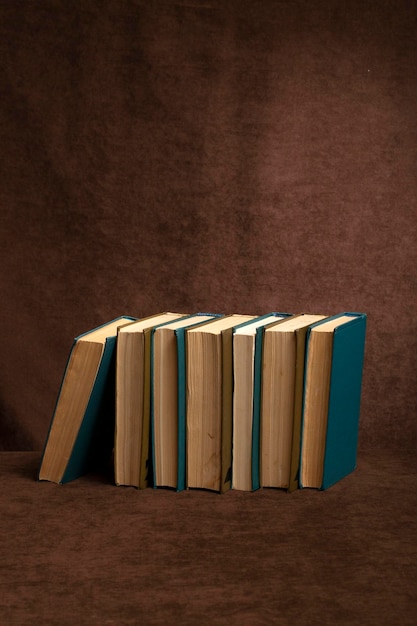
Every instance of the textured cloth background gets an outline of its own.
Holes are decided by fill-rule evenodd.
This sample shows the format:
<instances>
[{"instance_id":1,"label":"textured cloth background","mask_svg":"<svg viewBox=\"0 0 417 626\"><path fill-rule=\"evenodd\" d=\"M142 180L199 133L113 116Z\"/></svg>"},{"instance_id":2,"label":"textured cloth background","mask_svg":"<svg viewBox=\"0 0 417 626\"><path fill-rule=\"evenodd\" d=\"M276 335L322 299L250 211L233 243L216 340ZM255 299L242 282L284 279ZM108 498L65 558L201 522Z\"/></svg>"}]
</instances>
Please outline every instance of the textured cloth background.
<instances>
[{"instance_id":1,"label":"textured cloth background","mask_svg":"<svg viewBox=\"0 0 417 626\"><path fill-rule=\"evenodd\" d=\"M417 134L417 4L404 0L225 1L219 0L74 0L0 1L0 189L1 223L0 444L2 449L42 449L73 336L122 314L145 316L165 310L261 314L272 311L331 313L347 310L367 312L369 319L362 406L361 446L416 446L416 336L415 330L417 246L416 162Z\"/></svg>"}]
</instances>

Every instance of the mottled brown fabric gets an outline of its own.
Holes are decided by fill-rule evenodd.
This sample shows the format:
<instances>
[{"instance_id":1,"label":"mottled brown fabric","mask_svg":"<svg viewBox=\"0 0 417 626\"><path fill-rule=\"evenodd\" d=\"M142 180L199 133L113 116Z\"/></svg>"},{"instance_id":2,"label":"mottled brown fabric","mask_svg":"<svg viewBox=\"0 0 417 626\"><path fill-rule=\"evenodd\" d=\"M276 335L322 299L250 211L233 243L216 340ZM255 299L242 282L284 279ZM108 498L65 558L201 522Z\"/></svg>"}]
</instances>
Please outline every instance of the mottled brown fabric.
<instances>
[{"instance_id":1,"label":"mottled brown fabric","mask_svg":"<svg viewBox=\"0 0 417 626\"><path fill-rule=\"evenodd\" d=\"M371 453L361 456L357 471L327 491L303 490L291 494L278 490L266 489L253 493L230 491L223 495L197 490L179 493L173 491L116 487L97 476L85 477L63 486L33 482L40 454L5 452L0 455L0 475L2 499L0 522L0 620L2 624L88 625L121 624L245 625L320 626L326 625L391 626L415 626L417 611L417 513L416 470L413 456L399 460L397 455Z\"/></svg>"},{"instance_id":2,"label":"mottled brown fabric","mask_svg":"<svg viewBox=\"0 0 417 626\"><path fill-rule=\"evenodd\" d=\"M1 221L0 446L4 449L41 449L73 336L122 314L144 316L165 310L258 313L273 311L332 313L350 309L369 313L369 326L364 381L361 442L415 447L417 439L416 331L410 318L416 309L417 225L416 196L417 44L417 5L407 0L345 0L252 1L118 0L24 0L0 3L0 193Z\"/></svg>"}]
</instances>

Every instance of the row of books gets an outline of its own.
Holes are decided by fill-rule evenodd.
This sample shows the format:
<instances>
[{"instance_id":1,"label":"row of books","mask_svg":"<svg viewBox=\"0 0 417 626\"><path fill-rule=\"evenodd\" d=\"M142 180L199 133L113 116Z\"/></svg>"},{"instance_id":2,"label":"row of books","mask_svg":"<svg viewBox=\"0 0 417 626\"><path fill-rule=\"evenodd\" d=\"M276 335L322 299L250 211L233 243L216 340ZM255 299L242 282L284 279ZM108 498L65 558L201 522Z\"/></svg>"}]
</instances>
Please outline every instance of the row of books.
<instances>
[{"instance_id":1,"label":"row of books","mask_svg":"<svg viewBox=\"0 0 417 626\"><path fill-rule=\"evenodd\" d=\"M42 455L38 479L64 483L107 464L111 457L115 484L143 488L150 486L176 489L197 488L223 492L230 488L249 491L264 487L282 488L291 491L299 487L327 488L351 472L356 463L366 325L366 315L362 313L342 313L330 316L305 314L272 313L261 315L184 314L167 312L144 318L120 317L76 338L72 346Z\"/></svg>"}]
</instances>

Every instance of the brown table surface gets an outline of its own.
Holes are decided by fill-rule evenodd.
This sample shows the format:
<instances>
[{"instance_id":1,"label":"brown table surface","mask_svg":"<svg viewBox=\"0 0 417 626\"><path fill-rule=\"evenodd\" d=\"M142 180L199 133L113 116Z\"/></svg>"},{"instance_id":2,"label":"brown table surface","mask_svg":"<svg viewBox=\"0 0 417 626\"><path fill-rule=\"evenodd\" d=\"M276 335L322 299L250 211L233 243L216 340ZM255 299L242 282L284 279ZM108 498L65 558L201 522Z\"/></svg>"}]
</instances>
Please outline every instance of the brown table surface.
<instances>
[{"instance_id":1,"label":"brown table surface","mask_svg":"<svg viewBox=\"0 0 417 626\"><path fill-rule=\"evenodd\" d=\"M179 493L163 490L114 487L104 476L90 475L64 485L36 481L40 452L4 452L0 454L1 503L0 527L0 624L191 624L263 624L302 625L345 624L405 626L417 624L417 497L415 456L383 451L361 452L355 472L327 491L301 490L289 495L285 491L266 489L251 493L231 491L223 495L195 490Z\"/></svg>"}]
</instances>

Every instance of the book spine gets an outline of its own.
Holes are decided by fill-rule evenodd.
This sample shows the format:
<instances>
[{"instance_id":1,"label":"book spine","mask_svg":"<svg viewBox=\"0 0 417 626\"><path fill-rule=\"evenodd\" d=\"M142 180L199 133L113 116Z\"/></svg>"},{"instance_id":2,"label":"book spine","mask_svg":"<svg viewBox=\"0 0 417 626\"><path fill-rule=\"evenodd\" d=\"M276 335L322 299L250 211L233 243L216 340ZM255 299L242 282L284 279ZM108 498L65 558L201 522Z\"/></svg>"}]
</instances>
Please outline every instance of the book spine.
<instances>
[{"instance_id":1,"label":"book spine","mask_svg":"<svg viewBox=\"0 0 417 626\"><path fill-rule=\"evenodd\" d=\"M186 366L185 329L180 329L175 331L177 342L178 383L178 466L177 491L181 491L185 489L186 485Z\"/></svg>"},{"instance_id":2,"label":"book spine","mask_svg":"<svg viewBox=\"0 0 417 626\"><path fill-rule=\"evenodd\" d=\"M251 470L252 478L252 489L256 490L260 488L260 421L261 399L262 354L264 329L265 328L261 327L256 330L255 341L254 364L254 379L253 402L252 438Z\"/></svg>"},{"instance_id":3,"label":"book spine","mask_svg":"<svg viewBox=\"0 0 417 626\"><path fill-rule=\"evenodd\" d=\"M233 328L222 331L222 404L221 427L221 483L218 490L222 493L230 489L231 485L232 455L232 432L233 408Z\"/></svg>"},{"instance_id":4,"label":"book spine","mask_svg":"<svg viewBox=\"0 0 417 626\"><path fill-rule=\"evenodd\" d=\"M152 329L148 329L143 332L144 338L144 355L143 406L142 439L141 456L139 482L139 488L142 489L153 485L153 473L152 454L150 432L151 406L151 335Z\"/></svg>"},{"instance_id":5,"label":"book spine","mask_svg":"<svg viewBox=\"0 0 417 626\"><path fill-rule=\"evenodd\" d=\"M295 333L296 349L295 379L294 394L294 411L293 422L292 445L290 469L288 492L291 492L299 488L299 470L300 462L301 440L302 409L303 399L304 377L305 366L306 340L308 327L298 329Z\"/></svg>"}]
</instances>

